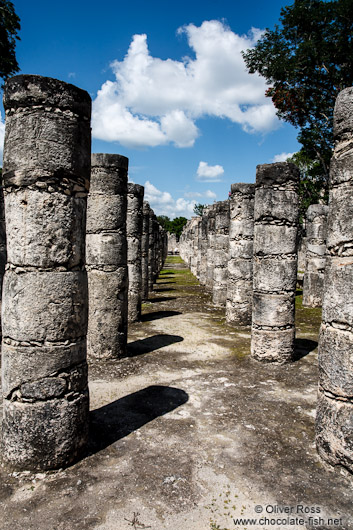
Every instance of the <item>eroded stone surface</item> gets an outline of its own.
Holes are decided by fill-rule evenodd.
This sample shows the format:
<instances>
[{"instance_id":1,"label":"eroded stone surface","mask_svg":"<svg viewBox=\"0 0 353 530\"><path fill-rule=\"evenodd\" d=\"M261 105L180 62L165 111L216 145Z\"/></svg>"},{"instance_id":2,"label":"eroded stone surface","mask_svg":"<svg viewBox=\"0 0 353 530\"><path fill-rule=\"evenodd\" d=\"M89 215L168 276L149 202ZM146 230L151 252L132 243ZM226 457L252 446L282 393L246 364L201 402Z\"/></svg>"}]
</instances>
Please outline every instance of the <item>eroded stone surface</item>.
<instances>
[{"instance_id":1,"label":"eroded stone surface","mask_svg":"<svg viewBox=\"0 0 353 530\"><path fill-rule=\"evenodd\" d=\"M353 88L347 88L338 94L334 114L334 131L335 147L330 170L330 187L327 241L328 249L324 280L324 295L319 350L319 362L320 380L316 427L316 441L319 454L332 465L342 466L353 472L353 444L352 440L353 424L353 364L352 360L353 340L353 308L351 292L353 276L353 226L352 215L353 193Z\"/></svg>"},{"instance_id":2,"label":"eroded stone surface","mask_svg":"<svg viewBox=\"0 0 353 530\"><path fill-rule=\"evenodd\" d=\"M85 268L85 236L86 200L90 177L90 124L91 100L86 92L58 80L36 76L22 75L11 78L6 84L4 94L6 122L3 171L8 253L3 292L3 361L2 372L4 401L3 418L3 455L6 465L19 469L45 470L68 465L76 459L86 444L88 435L88 403L86 348L87 316L87 278Z\"/></svg>"},{"instance_id":3,"label":"eroded stone surface","mask_svg":"<svg viewBox=\"0 0 353 530\"><path fill-rule=\"evenodd\" d=\"M128 158L119 155L97 153L92 155L92 166L91 187L88 199L87 224L87 259L89 294L89 319L87 340L88 354L90 358L104 359L121 357L126 354L128 286L126 218L127 206L127 180Z\"/></svg>"},{"instance_id":4,"label":"eroded stone surface","mask_svg":"<svg viewBox=\"0 0 353 530\"><path fill-rule=\"evenodd\" d=\"M298 169L291 163L277 163L257 166L254 214L254 249L252 335L251 349L253 357L259 361L285 363L293 360L295 331L294 319L297 266L298 197L297 190L299 179Z\"/></svg>"}]
</instances>

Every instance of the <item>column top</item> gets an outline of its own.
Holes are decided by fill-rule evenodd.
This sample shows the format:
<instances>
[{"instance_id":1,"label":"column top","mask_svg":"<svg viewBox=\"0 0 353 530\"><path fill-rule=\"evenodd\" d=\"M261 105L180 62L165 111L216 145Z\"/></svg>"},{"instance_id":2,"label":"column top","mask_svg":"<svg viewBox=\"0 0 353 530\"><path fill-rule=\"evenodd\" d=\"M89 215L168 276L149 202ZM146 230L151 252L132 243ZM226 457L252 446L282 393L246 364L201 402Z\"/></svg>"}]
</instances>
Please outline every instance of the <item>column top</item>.
<instances>
[{"instance_id":1,"label":"column top","mask_svg":"<svg viewBox=\"0 0 353 530\"><path fill-rule=\"evenodd\" d=\"M294 164L289 162L277 162L277 163L257 165L256 170L256 188L264 186L268 187L272 186L285 185L297 185L299 182L299 171L298 167Z\"/></svg>"},{"instance_id":2,"label":"column top","mask_svg":"<svg viewBox=\"0 0 353 530\"><path fill-rule=\"evenodd\" d=\"M107 167L123 169L128 170L128 166L129 160L128 158L122 155L118 154L96 153L92 153L91 158L91 167Z\"/></svg>"},{"instance_id":3,"label":"column top","mask_svg":"<svg viewBox=\"0 0 353 530\"><path fill-rule=\"evenodd\" d=\"M5 84L3 102L5 110L30 107L43 105L45 107L58 108L62 110L69 110L83 117L90 119L91 115L91 98L87 92L71 84L52 78L29 74L21 74L8 79Z\"/></svg>"}]
</instances>

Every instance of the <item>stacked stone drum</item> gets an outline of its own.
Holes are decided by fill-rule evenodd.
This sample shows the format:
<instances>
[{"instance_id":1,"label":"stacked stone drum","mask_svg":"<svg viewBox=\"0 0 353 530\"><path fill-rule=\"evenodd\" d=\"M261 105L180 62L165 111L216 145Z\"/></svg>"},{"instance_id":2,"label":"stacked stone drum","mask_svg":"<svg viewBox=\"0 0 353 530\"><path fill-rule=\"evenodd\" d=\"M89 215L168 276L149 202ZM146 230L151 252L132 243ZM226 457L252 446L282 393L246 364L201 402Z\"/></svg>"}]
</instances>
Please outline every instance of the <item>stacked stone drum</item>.
<instances>
[{"instance_id":1,"label":"stacked stone drum","mask_svg":"<svg viewBox=\"0 0 353 530\"><path fill-rule=\"evenodd\" d=\"M117 154L92 154L91 190L88 199L87 226L87 260L89 292L88 354L90 358L104 359L121 357L126 354L127 334L128 275L127 268L127 249L126 226L128 158Z\"/></svg>"},{"instance_id":2,"label":"stacked stone drum","mask_svg":"<svg viewBox=\"0 0 353 530\"><path fill-rule=\"evenodd\" d=\"M283 363L291 361L294 355L295 323L295 298L297 271L298 190L299 176L299 171L294 164L284 162L257 166L254 215L253 302L251 350L253 357L260 361Z\"/></svg>"},{"instance_id":3,"label":"stacked stone drum","mask_svg":"<svg viewBox=\"0 0 353 530\"><path fill-rule=\"evenodd\" d=\"M353 301L352 293L353 279L353 87L341 91L337 98L334 115L334 131L335 147L330 170L330 191L327 240L327 259L325 271L322 323L319 342L319 373L320 377L317 414L316 419L316 440L319 454L332 465L340 465L353 472Z\"/></svg>"},{"instance_id":4,"label":"stacked stone drum","mask_svg":"<svg viewBox=\"0 0 353 530\"><path fill-rule=\"evenodd\" d=\"M3 171L7 240L7 261L3 292L3 330L2 353L4 411L3 426L3 457L9 466L20 469L45 470L67 465L77 458L87 441L89 403L87 382L86 341L88 308L87 279L85 268L85 238L86 204L90 175L90 124L91 100L87 93L73 86L54 79L30 75L19 75L6 82L4 93L4 105L6 112L6 126Z\"/></svg>"}]
</instances>

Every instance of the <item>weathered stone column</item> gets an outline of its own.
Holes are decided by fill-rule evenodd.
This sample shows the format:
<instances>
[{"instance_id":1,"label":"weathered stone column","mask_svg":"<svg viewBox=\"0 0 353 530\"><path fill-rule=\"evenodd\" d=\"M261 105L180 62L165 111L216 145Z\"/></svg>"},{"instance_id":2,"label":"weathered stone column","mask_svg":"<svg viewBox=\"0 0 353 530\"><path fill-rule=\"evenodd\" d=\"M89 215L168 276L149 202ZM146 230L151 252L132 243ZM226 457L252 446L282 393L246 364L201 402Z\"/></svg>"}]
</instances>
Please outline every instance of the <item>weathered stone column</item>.
<instances>
[{"instance_id":1,"label":"weathered stone column","mask_svg":"<svg viewBox=\"0 0 353 530\"><path fill-rule=\"evenodd\" d=\"M254 358L260 361L284 363L292 360L294 352L295 326L294 316L295 312L295 296L297 273L297 255L296 250L298 222L298 193L299 171L294 164L284 162L257 166L254 214L254 251L253 274L253 302L251 351Z\"/></svg>"},{"instance_id":2,"label":"weathered stone column","mask_svg":"<svg viewBox=\"0 0 353 530\"><path fill-rule=\"evenodd\" d=\"M215 205L215 231L213 255L214 259L213 284L213 304L220 307L225 307L227 294L228 253L229 237L229 200L217 202Z\"/></svg>"},{"instance_id":3,"label":"weathered stone column","mask_svg":"<svg viewBox=\"0 0 353 530\"><path fill-rule=\"evenodd\" d=\"M89 295L89 320L87 341L88 351L88 356L93 359L121 358L126 353L127 335L127 298L128 294L127 251L126 230L127 184L128 158L115 154L92 154L91 187L88 199L87 226L87 260Z\"/></svg>"},{"instance_id":4,"label":"weathered stone column","mask_svg":"<svg viewBox=\"0 0 353 530\"><path fill-rule=\"evenodd\" d=\"M143 218L142 229L141 252L141 279L142 277L141 294L142 300L148 300L148 274L149 252L149 225L150 207L147 201L143 201Z\"/></svg>"},{"instance_id":5,"label":"weathered stone column","mask_svg":"<svg viewBox=\"0 0 353 530\"><path fill-rule=\"evenodd\" d=\"M149 214L149 250L148 254L149 258L148 269L148 291L151 292L153 291L154 281L154 271L155 249L155 233L154 228L155 222L154 220L155 216L153 211L151 207Z\"/></svg>"},{"instance_id":6,"label":"weathered stone column","mask_svg":"<svg viewBox=\"0 0 353 530\"><path fill-rule=\"evenodd\" d=\"M1 313L2 293L3 277L4 277L6 261L7 261L6 240L5 210L4 201L4 194L2 182L1 178L0 185L0 245L0 338L2 334L1 327Z\"/></svg>"},{"instance_id":7,"label":"weathered stone column","mask_svg":"<svg viewBox=\"0 0 353 530\"><path fill-rule=\"evenodd\" d=\"M214 251L215 229L215 203L209 207L208 215L207 228L207 251L206 255L207 263L206 288L212 292L213 288L214 276Z\"/></svg>"},{"instance_id":8,"label":"weathered stone column","mask_svg":"<svg viewBox=\"0 0 353 530\"><path fill-rule=\"evenodd\" d=\"M319 341L319 387L316 423L316 442L320 456L333 465L340 465L353 472L353 364L352 360L353 342L353 299L352 295L353 275L353 87L341 91L337 98L334 115L334 129L335 149L331 162L327 246L327 259L325 271L322 323Z\"/></svg>"},{"instance_id":9,"label":"weathered stone column","mask_svg":"<svg viewBox=\"0 0 353 530\"><path fill-rule=\"evenodd\" d=\"M227 322L237 325L251 325L252 311L253 256L254 211L254 204L255 184L236 183L231 185L230 212L229 241L228 270L227 290L226 313L226 318Z\"/></svg>"},{"instance_id":10,"label":"weathered stone column","mask_svg":"<svg viewBox=\"0 0 353 530\"><path fill-rule=\"evenodd\" d=\"M129 289L128 292L128 320L133 323L141 318L142 283L142 265L141 252L142 236L143 214L143 207L144 187L140 185L132 183L128 183L127 223L128 262Z\"/></svg>"},{"instance_id":11,"label":"weathered stone column","mask_svg":"<svg viewBox=\"0 0 353 530\"><path fill-rule=\"evenodd\" d=\"M322 307L323 290L324 272L326 260L327 217L328 211L328 206L320 204L309 205L306 216L306 230L307 234L306 241L306 262L303 289L303 305L309 307Z\"/></svg>"},{"instance_id":12,"label":"weathered stone column","mask_svg":"<svg viewBox=\"0 0 353 530\"><path fill-rule=\"evenodd\" d=\"M3 174L5 201L8 261L4 278L3 299L3 358L2 371L4 406L3 431L3 457L10 467L20 469L43 470L68 465L77 458L87 441L89 403L87 381L86 346L87 320L87 277L85 269L85 236L86 204L90 175L90 125L91 99L85 91L55 79L31 75L22 75L11 78L5 85L4 102L6 121Z\"/></svg>"},{"instance_id":13,"label":"weathered stone column","mask_svg":"<svg viewBox=\"0 0 353 530\"><path fill-rule=\"evenodd\" d=\"M200 262L199 281L201 285L206 285L207 281L207 235L208 215L209 207L205 207L201 218L200 227L200 237L199 242L200 258Z\"/></svg>"}]
</instances>

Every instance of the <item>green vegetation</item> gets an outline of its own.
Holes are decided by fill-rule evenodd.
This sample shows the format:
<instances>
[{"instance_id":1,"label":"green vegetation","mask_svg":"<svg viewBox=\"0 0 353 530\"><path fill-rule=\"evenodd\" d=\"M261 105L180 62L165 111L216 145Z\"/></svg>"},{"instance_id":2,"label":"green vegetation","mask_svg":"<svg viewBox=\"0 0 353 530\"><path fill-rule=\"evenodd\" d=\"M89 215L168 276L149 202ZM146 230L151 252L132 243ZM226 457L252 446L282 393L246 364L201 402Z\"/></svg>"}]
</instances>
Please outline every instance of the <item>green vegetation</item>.
<instances>
[{"instance_id":1,"label":"green vegetation","mask_svg":"<svg viewBox=\"0 0 353 530\"><path fill-rule=\"evenodd\" d=\"M206 205L198 203L197 205L196 203L193 209L193 210L196 215L201 216L203 215L203 210L205 209Z\"/></svg>"},{"instance_id":2,"label":"green vegetation","mask_svg":"<svg viewBox=\"0 0 353 530\"><path fill-rule=\"evenodd\" d=\"M173 220L172 220L167 216L161 215L163 216L157 216L157 219L160 224L164 229L170 233L172 233L176 234L178 241L184 227L188 220L184 217L178 217Z\"/></svg>"},{"instance_id":3,"label":"green vegetation","mask_svg":"<svg viewBox=\"0 0 353 530\"><path fill-rule=\"evenodd\" d=\"M19 71L19 66L16 59L15 51L16 41L20 39L17 34L20 29L20 20L15 12L13 3L8 0L0 0L0 77L4 80Z\"/></svg>"},{"instance_id":4,"label":"green vegetation","mask_svg":"<svg viewBox=\"0 0 353 530\"><path fill-rule=\"evenodd\" d=\"M280 10L280 26L276 25L274 30L267 29L254 48L243 52L243 56L250 73L258 73L264 77L269 85L266 96L271 98L276 108L279 117L299 129L298 141L302 144L302 148L291 160L299 166L301 173L301 194L304 207L327 197L329 166L333 145L333 113L335 101L339 91L353 85L353 0L295 0L293 4Z\"/></svg>"}]
</instances>

